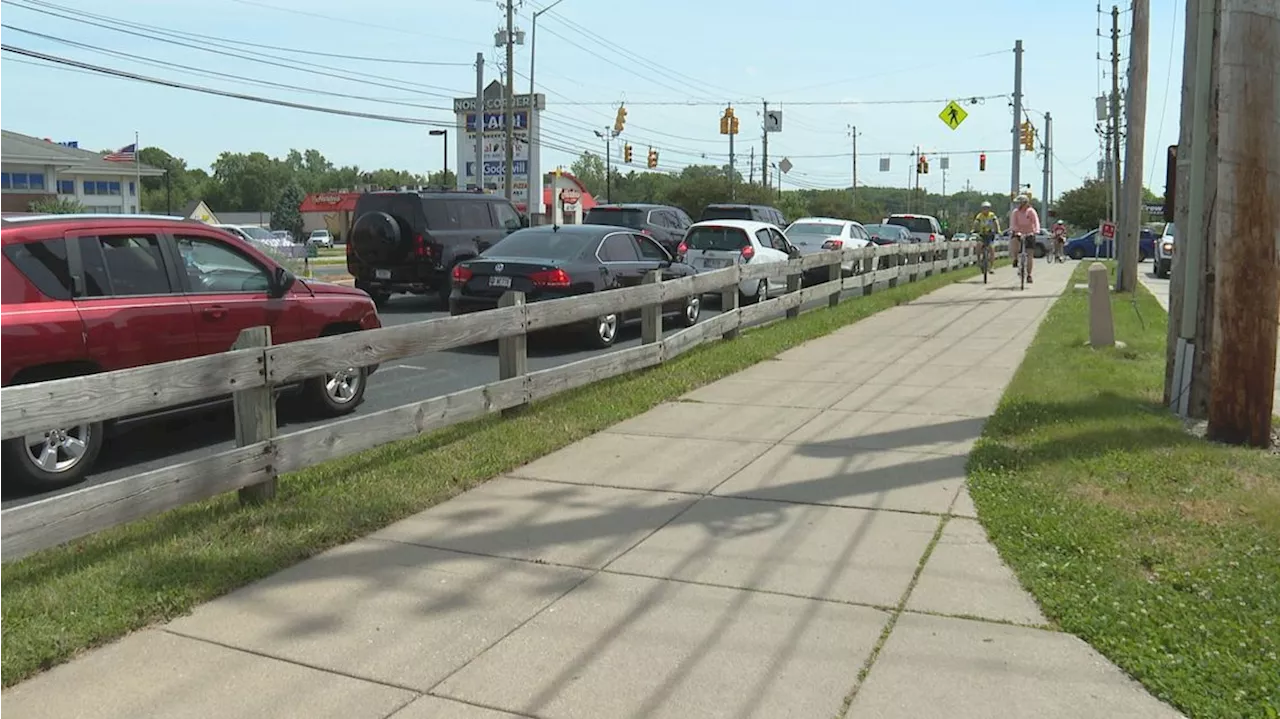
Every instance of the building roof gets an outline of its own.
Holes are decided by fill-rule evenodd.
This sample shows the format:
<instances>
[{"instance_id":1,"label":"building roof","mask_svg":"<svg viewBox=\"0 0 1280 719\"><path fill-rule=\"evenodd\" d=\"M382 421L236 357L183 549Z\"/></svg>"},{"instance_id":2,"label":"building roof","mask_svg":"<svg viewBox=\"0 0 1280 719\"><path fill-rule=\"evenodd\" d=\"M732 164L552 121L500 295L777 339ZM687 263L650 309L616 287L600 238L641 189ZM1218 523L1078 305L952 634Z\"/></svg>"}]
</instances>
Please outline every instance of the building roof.
<instances>
[{"instance_id":1,"label":"building roof","mask_svg":"<svg viewBox=\"0 0 1280 719\"><path fill-rule=\"evenodd\" d=\"M299 208L301 213L330 212L353 212L357 201L363 193L357 192L320 192L308 194L304 199Z\"/></svg>"},{"instance_id":2,"label":"building roof","mask_svg":"<svg viewBox=\"0 0 1280 719\"><path fill-rule=\"evenodd\" d=\"M146 177L164 176L164 170L145 164L137 164L129 162L107 162L100 153L60 145L49 140L25 135L4 129L0 134L0 155L5 163L17 163L47 165L54 165L59 173L74 173L104 175L132 175L136 173Z\"/></svg>"}]
</instances>

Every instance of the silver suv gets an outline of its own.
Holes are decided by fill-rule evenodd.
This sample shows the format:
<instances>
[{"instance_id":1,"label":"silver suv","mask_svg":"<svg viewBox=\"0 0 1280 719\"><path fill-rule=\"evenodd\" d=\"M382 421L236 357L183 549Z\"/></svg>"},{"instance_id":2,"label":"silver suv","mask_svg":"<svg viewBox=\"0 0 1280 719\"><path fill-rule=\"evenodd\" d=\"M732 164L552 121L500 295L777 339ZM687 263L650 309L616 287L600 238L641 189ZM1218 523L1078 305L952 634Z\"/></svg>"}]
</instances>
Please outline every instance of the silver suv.
<instances>
[{"instance_id":1,"label":"silver suv","mask_svg":"<svg viewBox=\"0 0 1280 719\"><path fill-rule=\"evenodd\" d=\"M1162 235L1156 244L1155 251L1155 275L1160 278L1169 278L1174 250L1174 243L1175 227L1174 223L1166 223Z\"/></svg>"}]
</instances>

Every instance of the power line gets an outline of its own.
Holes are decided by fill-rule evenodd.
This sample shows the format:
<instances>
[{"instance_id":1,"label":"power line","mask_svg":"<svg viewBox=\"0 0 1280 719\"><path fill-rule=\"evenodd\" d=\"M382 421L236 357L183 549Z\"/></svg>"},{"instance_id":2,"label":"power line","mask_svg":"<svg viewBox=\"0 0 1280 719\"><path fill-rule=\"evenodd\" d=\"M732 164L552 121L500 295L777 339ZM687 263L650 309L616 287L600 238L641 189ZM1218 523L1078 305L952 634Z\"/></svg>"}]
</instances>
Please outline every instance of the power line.
<instances>
[{"instance_id":1,"label":"power line","mask_svg":"<svg viewBox=\"0 0 1280 719\"><path fill-rule=\"evenodd\" d=\"M28 3L88 17L106 20L133 27L177 34L233 45L243 45L255 47L269 47L271 51L330 58L380 63L419 66L471 67L474 63L462 62L427 61L333 53L315 50L286 47L273 44L265 46L259 42L233 39L204 34L176 31L168 31L162 27L135 22L116 19L60 5L44 0L24 0ZM37 8L14 5L17 7L38 12L46 12Z\"/></svg>"},{"instance_id":2,"label":"power line","mask_svg":"<svg viewBox=\"0 0 1280 719\"><path fill-rule=\"evenodd\" d=\"M615 67L649 82L680 94L684 94L685 90L662 81L656 78L638 73L606 56L583 46L571 39L551 28L546 28L546 31L570 45L586 53Z\"/></svg>"},{"instance_id":3,"label":"power line","mask_svg":"<svg viewBox=\"0 0 1280 719\"><path fill-rule=\"evenodd\" d=\"M930 69L941 66L954 66L956 63L1013 53L1013 49L1004 49L996 51L984 53L962 58L950 58L944 61L930 63L913 67L896 69L852 78L847 78L794 88L790 88L784 91L769 94L774 97L794 92L800 92L853 82L858 82L870 79L908 72L914 72Z\"/></svg>"},{"instance_id":4,"label":"power line","mask_svg":"<svg viewBox=\"0 0 1280 719\"><path fill-rule=\"evenodd\" d=\"M1008 93L985 95L966 95L949 98L878 100L829 100L785 101L782 106L875 106L946 103L953 100L973 104L979 104L989 100L1009 98ZM729 104L754 105L759 101L752 99L737 99L732 101L692 100L626 101L627 106L684 106L693 107L704 106L723 107ZM572 101L563 104L573 106L616 106L620 101Z\"/></svg>"},{"instance_id":5,"label":"power line","mask_svg":"<svg viewBox=\"0 0 1280 719\"><path fill-rule=\"evenodd\" d=\"M308 88L297 88L288 84L256 79L238 75L155 59L49 35L6 24L0 22L0 27L64 44L146 64L163 69L177 69L202 74L209 77L226 79L296 92L301 92L336 97L425 109L452 112L452 108L344 93Z\"/></svg>"},{"instance_id":6,"label":"power line","mask_svg":"<svg viewBox=\"0 0 1280 719\"><path fill-rule=\"evenodd\" d=\"M293 60L293 64L265 59L257 56L232 53L223 48L216 49L146 33L40 9L16 4L11 0L0 0L7 4L128 35L188 48L223 56L229 56L252 62L279 67L291 70L348 81L376 85L393 89L405 90L404 84L428 89L423 90L407 90L421 94L439 97L451 98L469 94L465 92L443 87L401 80L404 85L397 86L381 82L381 76L346 70L326 65ZM183 34L161 29L161 33L180 37ZM109 22L120 24L120 21L108 19ZM447 94L428 90L444 90ZM320 70L306 69L308 67L322 69ZM322 70L331 70L337 72L323 72Z\"/></svg>"},{"instance_id":7,"label":"power line","mask_svg":"<svg viewBox=\"0 0 1280 719\"><path fill-rule=\"evenodd\" d=\"M282 7L252 0L231 0L237 3L249 6L253 6L298 15L324 19L348 25L358 25L371 28L391 31L416 36L429 38L472 46L476 45L473 41L445 36L429 34L418 31L390 25L384 25L346 18L337 17L309 11Z\"/></svg>"},{"instance_id":8,"label":"power line","mask_svg":"<svg viewBox=\"0 0 1280 719\"><path fill-rule=\"evenodd\" d=\"M3 44L0 44L0 50L60 65L78 68L96 73L134 81L201 93L290 108L344 116L423 126L446 127L453 128L455 123L369 113L318 106L221 90L140 75L120 70L91 64Z\"/></svg>"}]
</instances>

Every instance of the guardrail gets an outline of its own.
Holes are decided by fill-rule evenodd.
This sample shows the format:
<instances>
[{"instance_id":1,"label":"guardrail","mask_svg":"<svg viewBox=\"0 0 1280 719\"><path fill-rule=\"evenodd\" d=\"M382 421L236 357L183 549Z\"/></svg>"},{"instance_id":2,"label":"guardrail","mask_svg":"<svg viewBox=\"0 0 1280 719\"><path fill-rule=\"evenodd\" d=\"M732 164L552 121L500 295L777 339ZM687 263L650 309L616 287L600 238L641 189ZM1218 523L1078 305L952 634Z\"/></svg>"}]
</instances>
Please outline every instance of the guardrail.
<instances>
[{"instance_id":1,"label":"guardrail","mask_svg":"<svg viewBox=\"0 0 1280 719\"><path fill-rule=\"evenodd\" d=\"M865 296L881 281L892 286L976 262L975 242L949 242L829 251L780 263L739 265L669 281L653 271L640 286L527 304L522 293L508 292L495 310L271 346L269 327L245 329L232 351L185 360L0 389L0 439L10 439L60 426L106 420L232 394L234 402L237 447L207 457L68 492L0 511L0 559L8 561L125 523L237 489L245 502L271 499L279 475L495 412L510 410L569 389L658 364L703 343L737 336L740 328L774 316L797 317L806 301L826 297L833 308L845 290L860 289ZM276 435L274 386L328 373L335 367L363 366L495 340L499 341L499 376L493 383L284 435ZM642 345L535 372L527 371L526 340L528 333L636 309L642 312ZM689 296L721 294L722 313L676 333L663 335L662 305ZM741 281L787 278L787 294L739 308L738 288ZM826 267L829 281L802 289L801 275ZM857 261L862 271L844 278L840 265Z\"/></svg>"}]
</instances>

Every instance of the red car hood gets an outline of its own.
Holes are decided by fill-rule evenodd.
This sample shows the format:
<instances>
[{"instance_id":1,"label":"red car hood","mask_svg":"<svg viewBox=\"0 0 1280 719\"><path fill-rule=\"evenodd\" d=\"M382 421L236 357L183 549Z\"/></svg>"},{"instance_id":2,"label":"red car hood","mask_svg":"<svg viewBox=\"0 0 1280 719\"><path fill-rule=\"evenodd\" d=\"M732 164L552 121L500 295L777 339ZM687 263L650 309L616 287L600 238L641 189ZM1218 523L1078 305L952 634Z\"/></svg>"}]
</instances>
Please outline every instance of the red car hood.
<instances>
[{"instance_id":1,"label":"red car hood","mask_svg":"<svg viewBox=\"0 0 1280 719\"><path fill-rule=\"evenodd\" d=\"M344 285L312 279L305 279L299 278L298 281L311 290L314 294L359 296L368 297L367 292L350 286Z\"/></svg>"}]
</instances>

